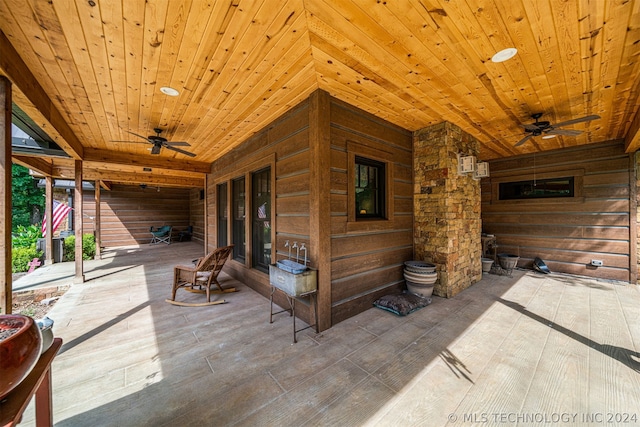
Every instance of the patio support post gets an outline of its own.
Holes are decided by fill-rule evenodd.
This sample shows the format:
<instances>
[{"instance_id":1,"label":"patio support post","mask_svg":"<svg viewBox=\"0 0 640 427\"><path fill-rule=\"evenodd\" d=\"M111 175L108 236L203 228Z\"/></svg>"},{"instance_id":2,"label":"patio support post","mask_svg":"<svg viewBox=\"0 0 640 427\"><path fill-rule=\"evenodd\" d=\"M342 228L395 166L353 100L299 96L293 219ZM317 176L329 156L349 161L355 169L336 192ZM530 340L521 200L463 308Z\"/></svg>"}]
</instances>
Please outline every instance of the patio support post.
<instances>
[{"instance_id":1,"label":"patio support post","mask_svg":"<svg viewBox=\"0 0 640 427\"><path fill-rule=\"evenodd\" d=\"M319 89L310 96L309 121L309 141L312 160L310 170L310 228L309 243L310 259L316 260L318 287L317 302L319 332L332 327L331 299L331 242L330 238L331 222L331 201L330 197L331 179L330 106L329 94Z\"/></svg>"},{"instance_id":2,"label":"patio support post","mask_svg":"<svg viewBox=\"0 0 640 427\"><path fill-rule=\"evenodd\" d=\"M206 255L209 251L209 238L208 215L208 185L209 183L208 178L208 174L205 174L204 179L204 213L203 211L204 217L204 254Z\"/></svg>"},{"instance_id":3,"label":"patio support post","mask_svg":"<svg viewBox=\"0 0 640 427\"><path fill-rule=\"evenodd\" d=\"M3 197L2 212L0 215L0 252L2 256L0 271L2 277L3 285L0 291L0 314L12 314L12 260L11 237L12 219L11 212L12 196L11 198L12 177L11 170L12 162L11 158L12 154L11 143L11 117L12 103L11 82L5 77L0 75L0 130L3 148L0 151L0 197Z\"/></svg>"},{"instance_id":4,"label":"patio support post","mask_svg":"<svg viewBox=\"0 0 640 427\"><path fill-rule=\"evenodd\" d=\"M75 160L75 178L74 201L74 217L75 239L75 274L74 283L84 283L85 279L83 272L83 259L82 255L83 251L82 239L83 233L83 205L82 170L83 162L80 160Z\"/></svg>"},{"instance_id":5,"label":"patio support post","mask_svg":"<svg viewBox=\"0 0 640 427\"><path fill-rule=\"evenodd\" d=\"M45 237L45 265L53 264L53 230L52 232L53 220L52 210L53 202L53 179L50 175L46 177L45 200L45 217L47 234Z\"/></svg>"},{"instance_id":6,"label":"patio support post","mask_svg":"<svg viewBox=\"0 0 640 427\"><path fill-rule=\"evenodd\" d=\"M101 227L100 206L100 202L101 190L100 181L96 179L95 184L95 211L94 226L95 234L94 232L96 250L94 259L101 260L101 248L100 250L101 242L101 235L100 231Z\"/></svg>"}]
</instances>

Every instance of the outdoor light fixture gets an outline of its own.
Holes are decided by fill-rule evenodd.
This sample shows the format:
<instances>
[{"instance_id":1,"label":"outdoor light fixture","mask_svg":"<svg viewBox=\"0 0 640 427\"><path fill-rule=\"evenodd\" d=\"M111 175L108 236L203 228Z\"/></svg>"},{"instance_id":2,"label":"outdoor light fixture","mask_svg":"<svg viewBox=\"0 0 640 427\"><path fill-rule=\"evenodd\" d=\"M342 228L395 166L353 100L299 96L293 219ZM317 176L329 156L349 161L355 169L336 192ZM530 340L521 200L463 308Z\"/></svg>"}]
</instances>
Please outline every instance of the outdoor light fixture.
<instances>
[{"instance_id":1,"label":"outdoor light fixture","mask_svg":"<svg viewBox=\"0 0 640 427\"><path fill-rule=\"evenodd\" d=\"M475 171L473 173L474 179L489 177L489 163L487 162L477 162Z\"/></svg>"},{"instance_id":2,"label":"outdoor light fixture","mask_svg":"<svg viewBox=\"0 0 640 427\"><path fill-rule=\"evenodd\" d=\"M545 135L541 137L543 138L541 139L551 139L556 137L556 135Z\"/></svg>"},{"instance_id":3,"label":"outdoor light fixture","mask_svg":"<svg viewBox=\"0 0 640 427\"><path fill-rule=\"evenodd\" d=\"M497 63L503 62L508 60L514 57L517 53L518 52L516 48L507 48L500 51L493 55L492 59L491 57L492 62Z\"/></svg>"},{"instance_id":4,"label":"outdoor light fixture","mask_svg":"<svg viewBox=\"0 0 640 427\"><path fill-rule=\"evenodd\" d=\"M467 173L474 173L476 166L476 160L475 156L464 156L460 154L457 154L458 162L458 174L463 175Z\"/></svg>"},{"instance_id":5,"label":"outdoor light fixture","mask_svg":"<svg viewBox=\"0 0 640 427\"><path fill-rule=\"evenodd\" d=\"M170 96L178 96L179 94L178 90L175 89L170 87L161 87L160 90L163 93Z\"/></svg>"}]
</instances>

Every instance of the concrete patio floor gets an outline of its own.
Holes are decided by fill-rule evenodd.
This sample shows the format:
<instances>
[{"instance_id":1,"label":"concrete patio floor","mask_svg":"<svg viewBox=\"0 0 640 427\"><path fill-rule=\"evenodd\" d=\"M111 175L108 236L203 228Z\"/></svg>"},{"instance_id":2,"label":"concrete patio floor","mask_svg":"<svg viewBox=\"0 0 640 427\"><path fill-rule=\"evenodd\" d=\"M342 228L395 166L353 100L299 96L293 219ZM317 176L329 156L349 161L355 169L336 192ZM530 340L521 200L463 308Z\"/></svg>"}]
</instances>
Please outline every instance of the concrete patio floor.
<instances>
[{"instance_id":1,"label":"concrete patio floor","mask_svg":"<svg viewBox=\"0 0 640 427\"><path fill-rule=\"evenodd\" d=\"M54 421L57 426L291 426L427 425L640 425L640 290L637 286L556 274L544 275L515 269L512 277L485 274L483 280L451 299L435 298L431 305L403 318L374 307L317 335L311 329L298 334L298 344L292 344L291 318L282 313L269 325L269 300L223 273L220 281L241 291L212 297L229 303L197 308L176 307L165 302L170 293L173 265L187 264L202 253L202 246L195 243L107 249L102 260L85 263L86 284L73 284L48 315L55 320L54 333L65 341L53 365L53 395ZM65 276L63 264L49 266L48 280L57 285L55 268ZM205 297L182 291L177 298L194 302ZM32 404L20 425L34 425ZM73 277L60 278L70 284Z\"/></svg>"}]
</instances>

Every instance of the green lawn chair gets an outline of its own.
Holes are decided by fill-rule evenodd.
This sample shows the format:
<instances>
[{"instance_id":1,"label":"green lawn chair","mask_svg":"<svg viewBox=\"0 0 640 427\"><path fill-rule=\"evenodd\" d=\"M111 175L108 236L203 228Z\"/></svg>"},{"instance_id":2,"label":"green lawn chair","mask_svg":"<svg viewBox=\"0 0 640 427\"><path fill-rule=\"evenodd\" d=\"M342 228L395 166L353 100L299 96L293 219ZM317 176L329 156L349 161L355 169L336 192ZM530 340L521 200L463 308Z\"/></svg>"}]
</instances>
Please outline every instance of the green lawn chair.
<instances>
[{"instance_id":1,"label":"green lawn chair","mask_svg":"<svg viewBox=\"0 0 640 427\"><path fill-rule=\"evenodd\" d=\"M155 229L151 225L150 231L152 235L152 239L150 244L154 244L164 242L162 243L171 244L171 238L172 226L166 225Z\"/></svg>"}]
</instances>

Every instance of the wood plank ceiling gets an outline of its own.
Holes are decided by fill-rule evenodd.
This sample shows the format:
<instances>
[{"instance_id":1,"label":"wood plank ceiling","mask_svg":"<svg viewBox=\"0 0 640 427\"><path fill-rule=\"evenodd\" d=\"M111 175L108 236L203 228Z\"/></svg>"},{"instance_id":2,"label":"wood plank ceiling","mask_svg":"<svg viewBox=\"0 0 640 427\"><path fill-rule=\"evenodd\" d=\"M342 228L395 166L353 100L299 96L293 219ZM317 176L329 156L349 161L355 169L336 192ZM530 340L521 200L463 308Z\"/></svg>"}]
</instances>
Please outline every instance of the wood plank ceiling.
<instances>
[{"instance_id":1,"label":"wood plank ceiling","mask_svg":"<svg viewBox=\"0 0 640 427\"><path fill-rule=\"evenodd\" d=\"M630 153L640 147L640 0L288 0L78 1L0 0L0 72L14 82L14 101L50 134L71 157L84 159L90 175L107 179L110 173L126 182L140 174L141 166L153 166L152 176L172 176L172 170L183 170L181 177L199 179L211 163L318 89L412 131L447 120L456 124L482 142L481 157L487 159L624 138ZM597 113L602 118L567 128L585 131L578 136L561 136L551 139L533 138L518 148L513 146L525 135L522 125L533 122L531 114L538 112L552 124ZM158 126L168 140L188 142L195 159L163 148L158 156L149 154L150 145L127 132L150 136ZM493 63L490 57L508 46L518 48L518 55L504 63ZM52 173L69 168L65 161L48 159ZM178 97L167 96L159 91L164 85L179 90Z\"/></svg>"}]
</instances>

